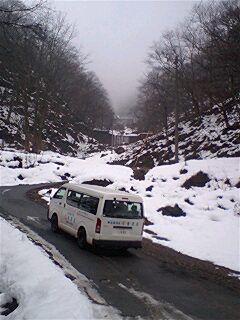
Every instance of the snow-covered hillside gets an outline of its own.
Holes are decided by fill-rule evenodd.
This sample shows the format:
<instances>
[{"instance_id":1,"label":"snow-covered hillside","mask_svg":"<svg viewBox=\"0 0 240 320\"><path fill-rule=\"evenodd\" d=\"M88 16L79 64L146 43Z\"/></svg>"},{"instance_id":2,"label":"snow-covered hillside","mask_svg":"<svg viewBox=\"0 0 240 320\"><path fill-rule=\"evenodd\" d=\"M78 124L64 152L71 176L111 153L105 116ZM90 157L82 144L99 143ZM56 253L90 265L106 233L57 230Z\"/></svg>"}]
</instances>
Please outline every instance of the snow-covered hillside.
<instances>
[{"instance_id":1,"label":"snow-covered hillside","mask_svg":"<svg viewBox=\"0 0 240 320\"><path fill-rule=\"evenodd\" d=\"M204 159L220 157L240 157L240 140L239 111L240 105L235 105L228 114L230 127L226 129L219 107L215 107L212 112L204 112L201 123L196 119L180 122L179 127L179 157L181 161L195 159ZM125 151L112 157L109 161L110 163L125 164L134 167L142 167L151 168L157 165L173 163L174 161L174 123L170 120L169 129L169 137L167 140L165 133L159 133L143 140L125 147Z\"/></svg>"},{"instance_id":2,"label":"snow-covered hillside","mask_svg":"<svg viewBox=\"0 0 240 320\"><path fill-rule=\"evenodd\" d=\"M98 152L106 148L96 140L88 136L89 131L84 124L76 121L72 121L66 125L64 115L60 114L57 117L55 114L51 113L45 124L43 131L43 138L44 136L43 147L44 150L50 150L64 154L73 156L84 157L95 152ZM8 107L0 105L0 146L6 148L14 148L20 150L24 148L24 142L25 136L23 132L24 117L21 113L21 107L17 114L13 112L8 120ZM31 120L31 131L34 131L34 124Z\"/></svg>"},{"instance_id":3,"label":"snow-covered hillside","mask_svg":"<svg viewBox=\"0 0 240 320\"><path fill-rule=\"evenodd\" d=\"M239 270L239 229L240 209L239 198L240 176L240 158L226 158L202 160L191 160L172 165L158 166L152 169L145 175L145 179L140 181L133 178L133 172L131 168L118 165L112 165L106 164L111 154L105 155L101 154L82 160L50 152L38 155L1 151L0 173L2 185L29 184L45 182L54 182L68 179L77 183L95 180L100 180L112 188L124 190L141 195L144 200L145 214L149 222L144 229L144 236L156 242L191 256L210 261L234 270Z\"/></svg>"}]
</instances>

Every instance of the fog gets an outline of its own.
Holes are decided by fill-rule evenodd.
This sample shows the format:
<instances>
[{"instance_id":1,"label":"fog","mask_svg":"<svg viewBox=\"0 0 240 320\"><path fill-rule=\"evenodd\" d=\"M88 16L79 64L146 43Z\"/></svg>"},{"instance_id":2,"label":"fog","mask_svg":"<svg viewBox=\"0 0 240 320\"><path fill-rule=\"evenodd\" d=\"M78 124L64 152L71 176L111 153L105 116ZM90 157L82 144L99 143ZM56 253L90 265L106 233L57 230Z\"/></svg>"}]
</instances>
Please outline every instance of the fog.
<instances>
[{"instance_id":1,"label":"fog","mask_svg":"<svg viewBox=\"0 0 240 320\"><path fill-rule=\"evenodd\" d=\"M83 53L88 55L89 65L89 69L94 71L100 79L107 91L115 111L120 112L130 107L134 104L140 79L142 78L146 69L145 61L150 47L154 41L158 40L162 32L175 26L182 21L194 5L194 1L114 1L105 2L101 1L64 1L56 0L51 2L54 8L66 14L66 21L72 24L75 24L76 32L74 43Z\"/></svg>"}]
</instances>

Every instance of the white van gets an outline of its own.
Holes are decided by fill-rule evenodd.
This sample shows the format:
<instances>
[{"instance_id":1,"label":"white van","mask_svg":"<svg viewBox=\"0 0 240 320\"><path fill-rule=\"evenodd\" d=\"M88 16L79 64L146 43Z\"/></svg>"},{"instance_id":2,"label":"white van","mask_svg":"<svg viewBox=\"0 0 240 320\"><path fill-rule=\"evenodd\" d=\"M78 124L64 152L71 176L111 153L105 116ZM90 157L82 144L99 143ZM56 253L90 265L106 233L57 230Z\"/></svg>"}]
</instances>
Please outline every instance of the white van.
<instances>
[{"instance_id":1,"label":"white van","mask_svg":"<svg viewBox=\"0 0 240 320\"><path fill-rule=\"evenodd\" d=\"M51 228L54 233L61 229L76 237L81 248L85 247L87 243L97 247L130 248L140 248L142 245L142 234L144 222L143 203L141 196L130 194L126 192L118 191L103 187L84 184L78 185L70 183L66 183L60 188L56 192L50 202L48 213L48 218L51 223Z\"/></svg>"}]
</instances>

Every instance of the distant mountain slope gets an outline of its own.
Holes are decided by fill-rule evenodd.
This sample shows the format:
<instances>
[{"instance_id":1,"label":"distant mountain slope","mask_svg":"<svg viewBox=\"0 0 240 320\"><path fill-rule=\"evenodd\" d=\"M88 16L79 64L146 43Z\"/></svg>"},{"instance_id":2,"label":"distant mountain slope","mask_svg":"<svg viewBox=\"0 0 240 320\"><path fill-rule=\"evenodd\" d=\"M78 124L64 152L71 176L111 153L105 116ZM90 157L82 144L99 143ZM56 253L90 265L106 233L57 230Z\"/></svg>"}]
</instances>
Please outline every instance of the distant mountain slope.
<instances>
[{"instance_id":1,"label":"distant mountain slope","mask_svg":"<svg viewBox=\"0 0 240 320\"><path fill-rule=\"evenodd\" d=\"M193 159L201 159L221 157L235 157L240 156L240 136L239 113L240 104L234 106L228 114L230 126L230 128L226 129L222 116L218 107L214 107L213 112L205 112L205 113L200 124L196 119L180 122L179 127L179 157L181 161ZM170 125L169 136L168 140L163 132L160 133L128 146L124 147L125 151L112 157L109 162L115 164L125 164L134 167L140 167L151 168L158 165L174 163L174 125L172 121Z\"/></svg>"},{"instance_id":2,"label":"distant mountain slope","mask_svg":"<svg viewBox=\"0 0 240 320\"><path fill-rule=\"evenodd\" d=\"M105 147L96 140L90 137L88 128L82 123L66 116L62 113L57 114L53 112L51 112L48 118L45 122L43 132L43 150L49 150L59 152L64 155L79 156L83 157L90 153L105 150ZM16 111L18 112L12 112L10 117L8 120L8 108L4 106L0 106L0 146L5 148L24 149L24 139L25 137L23 128L24 122L24 117L22 113L22 109L20 106ZM35 129L33 121L30 124L30 134Z\"/></svg>"}]
</instances>

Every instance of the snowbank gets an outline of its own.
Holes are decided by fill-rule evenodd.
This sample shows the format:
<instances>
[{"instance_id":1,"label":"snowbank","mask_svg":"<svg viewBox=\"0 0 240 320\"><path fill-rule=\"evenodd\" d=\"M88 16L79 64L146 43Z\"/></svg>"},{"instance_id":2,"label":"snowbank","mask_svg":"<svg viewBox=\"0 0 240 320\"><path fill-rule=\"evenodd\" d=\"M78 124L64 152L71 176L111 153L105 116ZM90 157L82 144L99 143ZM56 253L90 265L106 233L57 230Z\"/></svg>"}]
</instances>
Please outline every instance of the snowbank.
<instances>
[{"instance_id":1,"label":"snowbank","mask_svg":"<svg viewBox=\"0 0 240 320\"><path fill-rule=\"evenodd\" d=\"M99 157L99 155L88 158L84 160L67 156L63 156L53 152L45 152L39 155L35 154L29 154L7 151L0 151L0 158L2 159L0 163L0 169L1 185L31 184L49 182L57 182L66 179L74 179L75 182L80 183L83 181L94 179L102 179L111 180L112 182L119 181L123 183L127 183L131 177L132 171L129 167L107 165L104 160Z\"/></svg>"},{"instance_id":2,"label":"snowbank","mask_svg":"<svg viewBox=\"0 0 240 320\"><path fill-rule=\"evenodd\" d=\"M1 251L0 270L0 299L6 299L6 296L15 298L18 302L18 306L8 317L0 316L0 319L27 319L93 319L93 309L92 304L84 294L80 292L77 288L69 279L65 277L63 271L48 258L45 252L28 240L27 236L0 217L0 227L1 231L0 244Z\"/></svg>"},{"instance_id":3,"label":"snowbank","mask_svg":"<svg viewBox=\"0 0 240 320\"><path fill-rule=\"evenodd\" d=\"M216 264L240 271L239 256L239 222L240 216L239 191L238 186L240 178L240 158L225 158L201 160L192 160L172 165L155 167L148 172L143 181L133 179L133 173L131 169L123 166L109 165L105 163L111 156L110 152L104 157L100 154L84 160L62 156L58 154L50 153L35 157L35 167L26 168L22 163L23 168L9 168L13 166L17 166L19 162L16 157L24 157L24 154L15 153L15 160L13 152L2 152L1 175L1 185L8 185L60 181L65 177L77 183L95 179L108 180L112 183L108 186L117 189L125 188L127 191L141 195L144 199L145 215L152 224L144 227L144 236L155 242L165 245L188 255L204 260L208 260ZM201 187L197 186L184 187L184 183L200 172L204 173L208 179ZM186 216L176 217L163 215L163 208L167 206L175 207L176 203Z\"/></svg>"}]
</instances>

